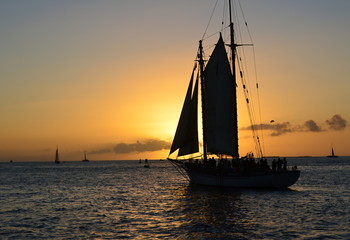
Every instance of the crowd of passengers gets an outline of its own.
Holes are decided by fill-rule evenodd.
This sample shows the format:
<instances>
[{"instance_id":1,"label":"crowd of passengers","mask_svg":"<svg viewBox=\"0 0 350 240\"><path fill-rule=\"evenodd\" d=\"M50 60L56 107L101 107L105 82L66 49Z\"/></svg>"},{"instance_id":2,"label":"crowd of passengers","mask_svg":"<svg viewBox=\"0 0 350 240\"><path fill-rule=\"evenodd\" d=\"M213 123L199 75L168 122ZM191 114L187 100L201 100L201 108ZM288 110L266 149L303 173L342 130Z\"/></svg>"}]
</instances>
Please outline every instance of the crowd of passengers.
<instances>
[{"instance_id":1,"label":"crowd of passengers","mask_svg":"<svg viewBox=\"0 0 350 240\"><path fill-rule=\"evenodd\" d=\"M260 172L273 171L287 171L287 162L286 158L282 158L274 159L272 161L271 167L269 166L266 158L256 159L251 155L246 156L248 157L228 159L226 158L214 159L213 157L206 160L200 159L191 160L185 164L187 168L205 171L213 171L238 173L257 172L262 171ZM291 169L296 170L296 165Z\"/></svg>"}]
</instances>

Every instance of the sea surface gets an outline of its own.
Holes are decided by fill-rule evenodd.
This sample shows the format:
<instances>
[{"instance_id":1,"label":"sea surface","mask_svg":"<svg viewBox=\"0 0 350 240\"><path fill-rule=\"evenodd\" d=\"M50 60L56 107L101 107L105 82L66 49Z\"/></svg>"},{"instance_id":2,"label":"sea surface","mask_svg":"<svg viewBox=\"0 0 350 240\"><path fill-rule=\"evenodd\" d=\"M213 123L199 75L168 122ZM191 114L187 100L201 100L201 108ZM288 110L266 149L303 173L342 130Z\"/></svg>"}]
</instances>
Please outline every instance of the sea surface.
<instances>
[{"instance_id":1,"label":"sea surface","mask_svg":"<svg viewBox=\"0 0 350 240\"><path fill-rule=\"evenodd\" d=\"M105 161L50 163L0 163L0 239L350 239L350 157L328 158L309 158L288 158L289 164L297 164L301 172L300 180L288 190L270 190L217 188L190 185L167 161L150 161L150 168L145 168L136 161Z\"/></svg>"}]
</instances>

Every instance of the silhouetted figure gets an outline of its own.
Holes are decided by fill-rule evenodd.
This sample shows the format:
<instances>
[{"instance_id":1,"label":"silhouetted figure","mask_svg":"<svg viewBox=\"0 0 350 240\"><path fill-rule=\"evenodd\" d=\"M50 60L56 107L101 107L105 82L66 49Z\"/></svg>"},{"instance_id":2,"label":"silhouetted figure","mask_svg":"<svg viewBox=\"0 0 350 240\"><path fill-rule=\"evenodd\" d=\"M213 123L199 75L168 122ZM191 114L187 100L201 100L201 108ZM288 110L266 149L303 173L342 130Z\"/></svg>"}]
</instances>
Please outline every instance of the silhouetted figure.
<instances>
[{"instance_id":1,"label":"silhouetted figure","mask_svg":"<svg viewBox=\"0 0 350 240\"><path fill-rule=\"evenodd\" d=\"M279 158L278 157L277 164L277 170L280 170L278 171L282 170L282 160Z\"/></svg>"},{"instance_id":2,"label":"silhouetted figure","mask_svg":"<svg viewBox=\"0 0 350 240\"><path fill-rule=\"evenodd\" d=\"M283 165L283 170L286 171L287 169L287 162L286 158L284 158L282 163Z\"/></svg>"},{"instance_id":3,"label":"silhouetted figure","mask_svg":"<svg viewBox=\"0 0 350 240\"><path fill-rule=\"evenodd\" d=\"M272 170L275 171L276 171L276 168L277 164L275 159L273 159L272 164Z\"/></svg>"}]
</instances>

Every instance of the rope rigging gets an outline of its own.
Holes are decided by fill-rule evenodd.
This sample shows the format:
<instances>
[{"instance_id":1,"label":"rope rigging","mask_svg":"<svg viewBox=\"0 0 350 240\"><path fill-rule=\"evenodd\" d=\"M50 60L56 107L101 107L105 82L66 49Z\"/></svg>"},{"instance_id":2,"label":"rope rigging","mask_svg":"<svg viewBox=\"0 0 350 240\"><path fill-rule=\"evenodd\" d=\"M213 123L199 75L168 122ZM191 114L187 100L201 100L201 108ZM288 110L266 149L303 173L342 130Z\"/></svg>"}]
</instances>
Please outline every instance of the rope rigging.
<instances>
[{"instance_id":1,"label":"rope rigging","mask_svg":"<svg viewBox=\"0 0 350 240\"><path fill-rule=\"evenodd\" d=\"M263 135L262 122L262 118L260 100L259 88L257 71L256 62L256 57L254 45L253 45L252 49L253 53L253 61L254 65L255 81L256 91L258 102L259 117L260 127L260 132L262 137L263 151L264 153L264 143L263 139L264 139ZM252 35L251 35L249 27L246 19L244 13L240 0L238 0L238 3L244 20L248 35L249 35L250 41L251 42L253 43Z\"/></svg>"},{"instance_id":2,"label":"rope rigging","mask_svg":"<svg viewBox=\"0 0 350 240\"><path fill-rule=\"evenodd\" d=\"M264 146L263 136L261 111L260 104L259 83L258 83L256 63L255 52L252 36L245 16L243 10L240 0L233 1L233 18L235 29L234 36L237 42L243 43L243 31L240 26L243 26L249 38L249 40L252 46L252 54L254 77L254 85L256 89L256 94L258 113L258 117L256 116L256 112L254 108L254 103L252 94L249 90L251 85L247 62L242 60L248 59L244 48L236 48L236 65L238 68L238 77L240 78L242 86L248 114L250 122L255 149L258 157L263 157L263 149L261 146L261 140ZM215 4L208 23L202 38L202 40L206 40L220 33L222 33L224 39L230 36L227 33L229 28L227 12L223 10L221 21L221 30L208 35L207 34L210 25L218 5L218 0L215 3ZM203 47L204 53L215 46L215 44L211 44ZM227 9L227 1L224 1L223 9ZM236 44L236 46L243 46L248 44ZM244 24L240 23L240 18L244 20ZM260 122L260 124L256 124L256 122ZM259 134L262 138L260 139Z\"/></svg>"},{"instance_id":3,"label":"rope rigging","mask_svg":"<svg viewBox=\"0 0 350 240\"><path fill-rule=\"evenodd\" d=\"M248 114L256 153L258 157L262 158L264 154L264 147L260 147L264 145L262 125L262 121L260 103L259 85L258 80L256 62L255 50L252 37L240 0L233 1L233 20L235 28L234 37L236 39L236 48L235 54L237 70L238 70L237 79L240 78ZM227 1L224 0L222 16L220 20L221 25L220 30L208 35L208 30L214 17L214 13L218 7L219 0L216 0L213 10L211 13L209 21L202 37L202 41L207 40L215 36L220 32L225 40L230 37L229 31L230 25L230 21L226 10L228 6ZM252 46L251 58L253 63L252 67L248 67L247 61L242 61L248 58L244 47L239 46L249 45ZM208 57L204 54L211 51L209 50L215 47L215 42L207 45L203 46L203 58L208 59ZM256 91L255 96L256 94L257 105L258 111L255 110L255 104L253 100L252 91L249 91L251 84L255 87ZM237 43L243 43L243 32L245 32L248 37L250 44L237 44ZM250 80L251 78L248 69L253 69L253 76L254 86ZM230 61L234 60L229 56ZM240 19L243 19L243 25ZM244 31L240 28L243 27ZM258 122L261 124L256 124ZM256 115L256 111L258 115Z\"/></svg>"},{"instance_id":4,"label":"rope rigging","mask_svg":"<svg viewBox=\"0 0 350 240\"><path fill-rule=\"evenodd\" d=\"M252 133L255 146L256 154L257 152L258 157L263 157L263 149L261 148L260 139L257 128L255 111L253 102L253 98L251 94L248 89L250 88L249 79L250 79L247 62L241 60L246 58L245 48L239 48L236 52L236 56L237 62L236 60L239 70L240 74L239 74L242 83L244 96L246 100L246 104L251 126ZM257 93L259 114L260 122L261 124L261 114L259 92L257 78L255 55L254 46L251 34L250 33L248 25L246 20L244 14L240 1L237 0L239 7L238 9L237 5L235 1L234 14L235 12L236 29L239 31L236 31L236 39L239 39L240 42L243 42L243 36L241 28L241 24L239 23L238 10L239 9L241 10L242 17L244 21L244 25L249 36L253 51L253 58L255 77L255 84ZM261 127L260 129L262 134Z\"/></svg>"}]
</instances>

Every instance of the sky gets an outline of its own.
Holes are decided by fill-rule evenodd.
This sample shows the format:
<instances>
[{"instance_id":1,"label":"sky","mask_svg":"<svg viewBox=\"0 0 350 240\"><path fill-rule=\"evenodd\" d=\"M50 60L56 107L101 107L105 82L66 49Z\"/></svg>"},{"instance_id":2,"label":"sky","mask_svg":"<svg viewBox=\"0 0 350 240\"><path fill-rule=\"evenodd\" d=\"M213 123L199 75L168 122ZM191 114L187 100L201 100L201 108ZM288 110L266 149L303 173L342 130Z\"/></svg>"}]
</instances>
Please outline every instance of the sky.
<instances>
[{"instance_id":1,"label":"sky","mask_svg":"<svg viewBox=\"0 0 350 240\"><path fill-rule=\"evenodd\" d=\"M83 159L85 150L90 160L163 159L167 157L181 110L199 41L203 36L216 0L147 0L102 0L98 1L72 0L55 1L51 0L13 0L0 2L0 161L53 161L57 145L62 161L77 161ZM350 1L346 0L294 0L240 0L253 39L259 88L264 152L269 156L324 156L329 154L332 144L337 155L350 156L350 78L350 26ZM251 133L245 129L250 125L243 103L239 101L239 122L240 154L244 155L255 148L251 144Z\"/></svg>"}]
</instances>

